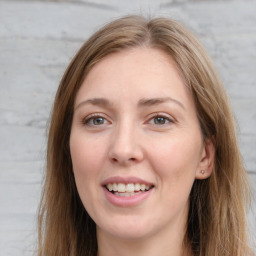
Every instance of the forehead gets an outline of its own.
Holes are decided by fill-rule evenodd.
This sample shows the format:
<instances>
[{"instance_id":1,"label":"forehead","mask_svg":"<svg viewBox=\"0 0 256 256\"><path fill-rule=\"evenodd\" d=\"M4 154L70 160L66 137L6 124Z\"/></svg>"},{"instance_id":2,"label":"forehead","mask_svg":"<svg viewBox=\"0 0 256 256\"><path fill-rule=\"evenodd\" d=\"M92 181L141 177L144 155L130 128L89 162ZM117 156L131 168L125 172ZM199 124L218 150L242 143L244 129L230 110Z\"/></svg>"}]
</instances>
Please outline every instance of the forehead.
<instances>
[{"instance_id":1,"label":"forehead","mask_svg":"<svg viewBox=\"0 0 256 256\"><path fill-rule=\"evenodd\" d=\"M178 69L176 64L172 58L164 52L158 49L143 47L130 49L108 55L100 61L89 71L78 92L76 102L81 100L85 97L98 97L98 96L111 98L116 95L136 98L137 97L171 97L173 93L178 97L191 97L187 87Z\"/></svg>"}]
</instances>

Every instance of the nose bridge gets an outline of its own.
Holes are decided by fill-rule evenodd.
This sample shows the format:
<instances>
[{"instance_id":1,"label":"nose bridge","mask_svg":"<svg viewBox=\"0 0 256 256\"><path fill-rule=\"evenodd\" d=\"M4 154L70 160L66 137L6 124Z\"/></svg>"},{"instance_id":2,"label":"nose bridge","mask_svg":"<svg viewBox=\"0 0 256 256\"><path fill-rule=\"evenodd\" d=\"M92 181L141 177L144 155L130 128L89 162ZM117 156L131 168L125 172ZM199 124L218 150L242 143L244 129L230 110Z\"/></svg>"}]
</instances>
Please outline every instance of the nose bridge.
<instances>
[{"instance_id":1,"label":"nose bridge","mask_svg":"<svg viewBox=\"0 0 256 256\"><path fill-rule=\"evenodd\" d=\"M140 161L142 158L142 150L140 144L138 133L138 129L139 129L136 125L131 119L127 118L125 118L117 124L115 129L113 132L112 141L110 149L110 157L113 161L121 163L127 163L133 161Z\"/></svg>"}]
</instances>

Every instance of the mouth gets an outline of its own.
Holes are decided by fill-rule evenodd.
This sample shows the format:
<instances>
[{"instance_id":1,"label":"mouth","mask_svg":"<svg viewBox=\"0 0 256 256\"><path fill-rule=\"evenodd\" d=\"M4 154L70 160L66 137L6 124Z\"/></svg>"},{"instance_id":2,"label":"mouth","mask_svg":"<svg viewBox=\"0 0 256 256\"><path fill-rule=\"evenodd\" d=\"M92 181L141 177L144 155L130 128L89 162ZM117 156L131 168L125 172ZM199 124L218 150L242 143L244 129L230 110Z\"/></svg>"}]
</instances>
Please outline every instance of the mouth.
<instances>
[{"instance_id":1,"label":"mouth","mask_svg":"<svg viewBox=\"0 0 256 256\"><path fill-rule=\"evenodd\" d=\"M130 197L144 193L152 189L155 186L142 183L127 183L129 184L121 183L109 183L103 186L111 193L117 196L122 197Z\"/></svg>"}]
</instances>

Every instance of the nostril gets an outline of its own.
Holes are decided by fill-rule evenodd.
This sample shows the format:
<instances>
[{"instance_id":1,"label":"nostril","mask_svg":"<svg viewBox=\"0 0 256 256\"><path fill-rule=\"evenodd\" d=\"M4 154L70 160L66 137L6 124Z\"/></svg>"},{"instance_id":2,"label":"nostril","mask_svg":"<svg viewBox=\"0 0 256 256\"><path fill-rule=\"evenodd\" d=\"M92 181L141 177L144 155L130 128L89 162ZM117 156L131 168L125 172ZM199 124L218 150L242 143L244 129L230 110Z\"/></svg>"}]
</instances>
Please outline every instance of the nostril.
<instances>
[{"instance_id":1,"label":"nostril","mask_svg":"<svg viewBox=\"0 0 256 256\"><path fill-rule=\"evenodd\" d=\"M111 161L114 163L119 163L117 162L122 163L127 163L128 164L130 162L135 162L136 160L136 158L131 157L133 158L127 158L126 160L124 159L119 159L114 157L110 159L112 160Z\"/></svg>"},{"instance_id":2,"label":"nostril","mask_svg":"<svg viewBox=\"0 0 256 256\"><path fill-rule=\"evenodd\" d=\"M119 161L115 158L112 158L113 163L114 162L118 162Z\"/></svg>"}]
</instances>

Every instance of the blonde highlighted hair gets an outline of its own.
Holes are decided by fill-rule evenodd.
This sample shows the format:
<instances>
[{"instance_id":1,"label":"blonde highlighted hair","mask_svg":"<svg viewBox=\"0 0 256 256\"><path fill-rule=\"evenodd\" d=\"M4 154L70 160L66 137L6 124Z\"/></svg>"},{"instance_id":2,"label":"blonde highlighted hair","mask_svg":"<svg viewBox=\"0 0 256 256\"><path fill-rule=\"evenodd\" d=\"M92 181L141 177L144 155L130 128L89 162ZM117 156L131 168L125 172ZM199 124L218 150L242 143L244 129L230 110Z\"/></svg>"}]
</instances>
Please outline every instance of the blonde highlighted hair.
<instances>
[{"instance_id":1,"label":"blonde highlighted hair","mask_svg":"<svg viewBox=\"0 0 256 256\"><path fill-rule=\"evenodd\" d=\"M138 47L145 47L161 49L175 61L177 66L193 96L203 136L213 141L216 151L214 170L210 178L203 180L195 180L190 195L190 205L186 235L183 242L189 243L195 256L239 256L252 255L247 243L246 224L246 209L249 193L247 181L247 176L239 150L236 135L233 119L226 93L209 57L199 42L188 30L178 23L170 19L160 18L149 20L139 16L127 16L110 23L94 34L81 48L71 62L64 75L58 89L54 103L48 137L47 158L47 169L38 218L38 231L39 235L38 256L97 256L97 244L95 224L85 210L78 195L72 170L72 165L69 147L69 139L73 114L74 100L79 89L85 77L94 65L109 54L131 48Z\"/></svg>"}]
</instances>

